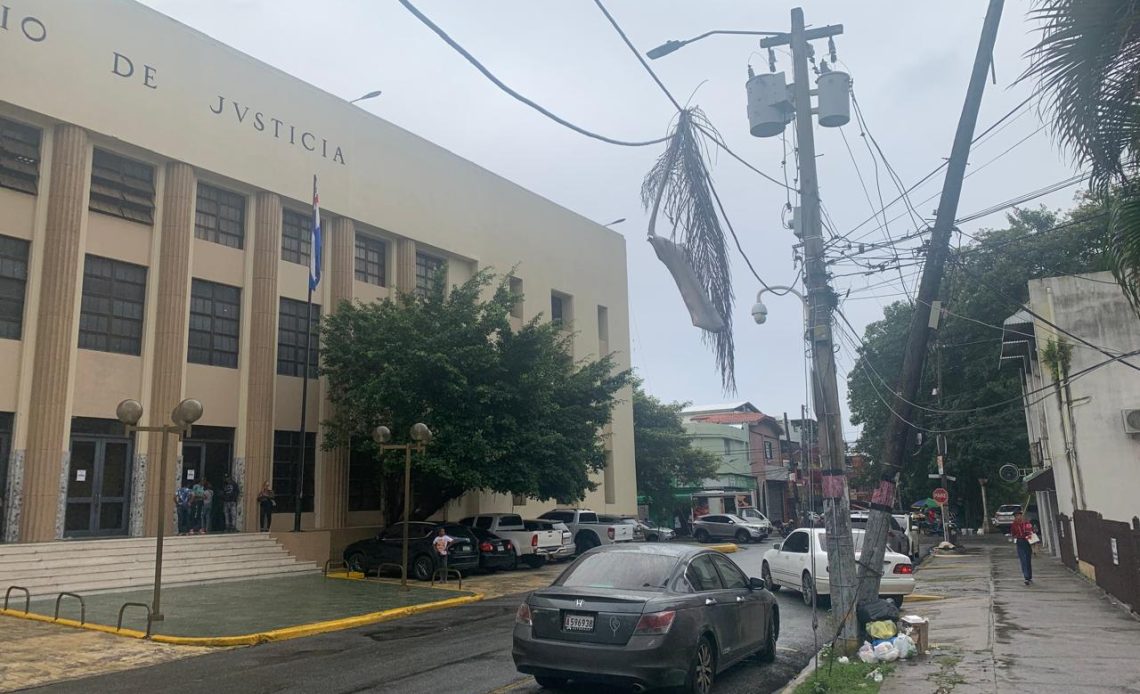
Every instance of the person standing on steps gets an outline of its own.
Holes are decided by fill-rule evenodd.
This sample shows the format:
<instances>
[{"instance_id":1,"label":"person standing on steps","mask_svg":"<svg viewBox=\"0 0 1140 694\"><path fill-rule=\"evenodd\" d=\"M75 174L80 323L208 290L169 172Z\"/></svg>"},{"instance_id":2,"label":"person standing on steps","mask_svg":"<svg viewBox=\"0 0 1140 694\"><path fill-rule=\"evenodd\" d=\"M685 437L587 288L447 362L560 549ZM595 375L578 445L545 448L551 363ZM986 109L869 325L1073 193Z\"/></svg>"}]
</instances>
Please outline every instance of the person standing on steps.
<instances>
[{"instance_id":1,"label":"person standing on steps","mask_svg":"<svg viewBox=\"0 0 1140 694\"><path fill-rule=\"evenodd\" d=\"M1032 555L1031 538L1034 534L1034 529L1031 523L1024 519L1023 513L1019 510L1015 512L1010 534L1015 541L1025 586L1032 585Z\"/></svg>"},{"instance_id":2,"label":"person standing on steps","mask_svg":"<svg viewBox=\"0 0 1140 694\"><path fill-rule=\"evenodd\" d=\"M183 536L189 533L190 527L190 508L192 495L188 484L184 481L180 487L176 490L174 497L178 523L178 535Z\"/></svg>"},{"instance_id":3,"label":"person standing on steps","mask_svg":"<svg viewBox=\"0 0 1140 694\"><path fill-rule=\"evenodd\" d=\"M232 480L231 476L227 472L224 476L223 483L221 489L222 498L224 506L225 522L225 532L236 532L237 510L237 506L240 496L240 488L236 482Z\"/></svg>"},{"instance_id":4,"label":"person standing on steps","mask_svg":"<svg viewBox=\"0 0 1140 694\"><path fill-rule=\"evenodd\" d=\"M202 514L201 533L206 534L212 530L213 520L213 502L215 493L210 482L207 480L203 482L204 492Z\"/></svg>"},{"instance_id":5,"label":"person standing on steps","mask_svg":"<svg viewBox=\"0 0 1140 694\"><path fill-rule=\"evenodd\" d=\"M200 481L196 482L191 489L190 534L200 534L204 532L204 527L203 510L205 499L205 490Z\"/></svg>"},{"instance_id":6,"label":"person standing on steps","mask_svg":"<svg viewBox=\"0 0 1140 694\"><path fill-rule=\"evenodd\" d=\"M276 506L275 495L268 481L265 481L257 498L259 506L260 514L260 532L268 532L270 529L274 507Z\"/></svg>"}]
</instances>

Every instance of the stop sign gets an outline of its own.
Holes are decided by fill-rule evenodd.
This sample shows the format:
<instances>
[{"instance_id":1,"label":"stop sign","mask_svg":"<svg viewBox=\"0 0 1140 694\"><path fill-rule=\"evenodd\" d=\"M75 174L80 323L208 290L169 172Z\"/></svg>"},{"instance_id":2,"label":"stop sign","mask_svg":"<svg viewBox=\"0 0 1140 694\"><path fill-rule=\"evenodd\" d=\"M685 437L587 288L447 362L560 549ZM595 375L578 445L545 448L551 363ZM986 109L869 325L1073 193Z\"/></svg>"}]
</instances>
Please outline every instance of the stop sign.
<instances>
[{"instance_id":1,"label":"stop sign","mask_svg":"<svg viewBox=\"0 0 1140 694\"><path fill-rule=\"evenodd\" d=\"M935 489L932 494L933 500L940 505L944 505L947 503L949 496L947 490L941 487Z\"/></svg>"}]
</instances>

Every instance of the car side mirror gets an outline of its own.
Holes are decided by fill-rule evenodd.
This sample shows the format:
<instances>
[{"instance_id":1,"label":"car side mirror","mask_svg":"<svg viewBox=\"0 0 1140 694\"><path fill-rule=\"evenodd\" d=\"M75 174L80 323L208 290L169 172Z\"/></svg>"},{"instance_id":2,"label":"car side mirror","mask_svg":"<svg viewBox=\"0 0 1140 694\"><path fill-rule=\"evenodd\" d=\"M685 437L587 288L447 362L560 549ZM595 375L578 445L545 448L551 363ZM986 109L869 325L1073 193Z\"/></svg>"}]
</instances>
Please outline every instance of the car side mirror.
<instances>
[{"instance_id":1,"label":"car side mirror","mask_svg":"<svg viewBox=\"0 0 1140 694\"><path fill-rule=\"evenodd\" d=\"M749 580L749 585L750 589L755 590L765 590L767 586L765 580L762 578L751 577Z\"/></svg>"},{"instance_id":2,"label":"car side mirror","mask_svg":"<svg viewBox=\"0 0 1140 694\"><path fill-rule=\"evenodd\" d=\"M782 543L775 543L772 548L773 549L777 551L781 551Z\"/></svg>"}]
</instances>

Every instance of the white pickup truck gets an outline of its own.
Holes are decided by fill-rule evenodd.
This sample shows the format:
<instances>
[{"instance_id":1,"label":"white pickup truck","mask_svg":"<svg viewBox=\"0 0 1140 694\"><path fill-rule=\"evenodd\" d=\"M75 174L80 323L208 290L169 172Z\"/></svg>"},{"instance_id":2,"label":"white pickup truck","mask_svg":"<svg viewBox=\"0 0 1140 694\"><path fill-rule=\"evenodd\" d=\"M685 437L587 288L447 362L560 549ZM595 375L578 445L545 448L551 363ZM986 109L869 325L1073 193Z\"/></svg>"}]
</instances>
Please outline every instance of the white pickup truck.
<instances>
[{"instance_id":1,"label":"white pickup truck","mask_svg":"<svg viewBox=\"0 0 1140 694\"><path fill-rule=\"evenodd\" d=\"M518 514L502 513L487 513L461 519L459 524L486 530L511 541L520 560L529 566L536 567L543 564L562 550L563 540L562 532L557 530L527 530L522 517Z\"/></svg>"},{"instance_id":2,"label":"white pickup truck","mask_svg":"<svg viewBox=\"0 0 1140 694\"><path fill-rule=\"evenodd\" d=\"M634 526L622 523L608 524L599 523L598 513L584 509L555 509L538 516L542 519L558 521L565 523L573 535L577 550L580 554L594 547L616 543L634 541Z\"/></svg>"}]
</instances>

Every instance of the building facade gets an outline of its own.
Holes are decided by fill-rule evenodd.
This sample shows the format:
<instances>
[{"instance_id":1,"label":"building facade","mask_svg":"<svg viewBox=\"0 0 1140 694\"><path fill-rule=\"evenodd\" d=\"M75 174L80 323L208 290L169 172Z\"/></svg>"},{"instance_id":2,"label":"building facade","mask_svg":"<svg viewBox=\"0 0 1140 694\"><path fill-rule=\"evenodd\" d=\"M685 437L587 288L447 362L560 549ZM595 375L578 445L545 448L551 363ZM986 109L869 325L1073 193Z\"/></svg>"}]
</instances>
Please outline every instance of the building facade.
<instances>
[{"instance_id":1,"label":"building facade","mask_svg":"<svg viewBox=\"0 0 1140 694\"><path fill-rule=\"evenodd\" d=\"M316 351L303 363L313 179L319 179L324 235L323 279L313 296L315 317L346 301L377 301L401 292L423 291L438 269L453 286L485 267L512 273L511 287L526 297L512 319L517 326L538 315L560 319L575 331L574 353L579 358L615 352L618 368L629 368L626 250L621 236L376 117L134 2L69 3L19 0L0 12L0 166L0 478L4 540L30 542L75 537L154 534L160 521L155 501L180 481L219 480L229 473L243 486L243 527L254 530L257 490L267 481L279 491L276 526L290 525L300 437L302 379L309 376L303 528L339 528L379 524L379 498L366 492L371 463L341 451L321 451L321 421L329 414L323 383L315 377ZM636 508L631 396L625 392L606 434L609 463L586 503L600 511L633 513ZM202 400L206 412L171 461L168 490L157 485L158 436L125 436L114 415L117 402L132 397L144 404L143 424L165 424L173 407L185 396ZM533 500L471 493L445 510L447 514L487 510L545 511Z\"/></svg>"}]
</instances>

